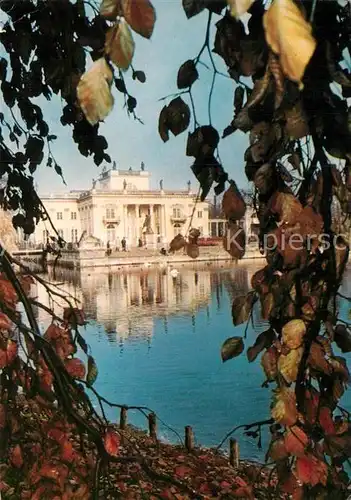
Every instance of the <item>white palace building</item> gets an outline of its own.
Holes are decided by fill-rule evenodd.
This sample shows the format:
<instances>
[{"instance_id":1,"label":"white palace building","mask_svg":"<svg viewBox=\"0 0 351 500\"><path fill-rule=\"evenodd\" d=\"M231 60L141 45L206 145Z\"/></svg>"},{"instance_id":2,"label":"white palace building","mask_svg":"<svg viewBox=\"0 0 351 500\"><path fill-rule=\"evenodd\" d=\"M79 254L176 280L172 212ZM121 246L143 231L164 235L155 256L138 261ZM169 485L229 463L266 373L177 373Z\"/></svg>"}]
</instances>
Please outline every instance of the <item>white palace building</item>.
<instances>
[{"instance_id":1,"label":"white palace building","mask_svg":"<svg viewBox=\"0 0 351 500\"><path fill-rule=\"evenodd\" d=\"M163 189L163 181L160 181L159 190L150 189L150 173L146 171L142 162L140 170L118 170L115 165L109 170L105 167L97 180L93 182L92 188L87 191L72 191L62 195L53 194L40 196L51 219L59 234L66 242L75 244L85 237L94 237L103 245L110 243L111 248L118 247L122 239L126 238L128 246L133 247L139 245L139 238L145 245L146 233L152 233L152 240L159 245L165 245L171 241L176 234L186 232L190 223L192 227L198 228L204 237L209 236L209 202L196 202L196 194L191 190L190 181L187 189L175 191ZM30 242L36 245L45 244L49 235L54 235L48 221L41 221L36 227L35 232L30 238ZM146 230L146 220L149 231Z\"/></svg>"}]
</instances>

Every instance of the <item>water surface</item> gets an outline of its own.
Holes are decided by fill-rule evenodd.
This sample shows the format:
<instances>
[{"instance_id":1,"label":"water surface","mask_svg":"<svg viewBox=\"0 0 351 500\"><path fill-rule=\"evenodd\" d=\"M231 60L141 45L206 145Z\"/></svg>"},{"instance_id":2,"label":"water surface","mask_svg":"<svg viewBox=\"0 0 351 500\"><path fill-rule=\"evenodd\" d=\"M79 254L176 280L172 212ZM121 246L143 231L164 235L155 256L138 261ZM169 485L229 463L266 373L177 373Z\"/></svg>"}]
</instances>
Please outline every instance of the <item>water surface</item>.
<instances>
[{"instance_id":1,"label":"water surface","mask_svg":"<svg viewBox=\"0 0 351 500\"><path fill-rule=\"evenodd\" d=\"M228 269L209 266L179 268L179 275L173 280L168 270L118 271L112 272L104 271L56 272L55 281L64 282L64 288L81 300L89 323L83 333L98 364L99 374L95 387L103 395L113 402L150 407L171 427L183 435L185 424L193 427L197 441L204 445L217 445L232 427L268 418L271 391L261 387L264 378L259 361L249 364L244 353L236 359L223 364L220 357L220 347L227 337L244 334L244 326L233 327L231 316L231 304L234 297L246 293L250 288L251 277L262 265L262 261L245 261ZM252 439L238 433L242 456L248 458L262 458L262 453ZM252 345L257 334L266 327L256 310L253 317L254 328L250 325L247 332L246 347ZM145 417L137 412L131 412L128 417L132 423L145 428ZM177 437L167 428L160 425L161 437L174 442ZM349 306L347 301L340 301L341 316L347 318ZM119 420L118 410L106 408L110 420ZM350 294L350 269L343 288L344 294ZM44 328L47 319L39 312L39 319ZM345 406L351 410L351 398L346 398Z\"/></svg>"}]
</instances>

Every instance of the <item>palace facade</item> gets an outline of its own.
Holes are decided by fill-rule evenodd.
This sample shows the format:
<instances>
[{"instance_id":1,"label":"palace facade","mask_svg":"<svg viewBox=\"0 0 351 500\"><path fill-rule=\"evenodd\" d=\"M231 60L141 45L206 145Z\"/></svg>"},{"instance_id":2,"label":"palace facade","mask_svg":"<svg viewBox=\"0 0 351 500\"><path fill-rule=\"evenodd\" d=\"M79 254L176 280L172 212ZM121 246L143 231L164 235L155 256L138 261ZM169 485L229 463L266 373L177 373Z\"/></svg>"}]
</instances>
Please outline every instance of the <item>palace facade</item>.
<instances>
[{"instance_id":1,"label":"palace facade","mask_svg":"<svg viewBox=\"0 0 351 500\"><path fill-rule=\"evenodd\" d=\"M140 170L118 170L115 165L110 171L105 168L97 180L93 182L92 188L86 191L72 191L68 193L59 195L52 194L40 196L52 221L60 236L68 243L76 244L83 238L87 236L93 236L105 246L108 241L112 247L119 246L122 239L126 237L128 246L137 246L140 238L145 245L147 239L161 245L169 243L176 234L186 232L189 225L199 229L202 236L207 237L209 233L209 202L196 202L196 194L191 190L190 181L186 190L164 190L162 180L158 190L150 189L150 174L142 164ZM30 241L36 245L45 244L49 235L54 235L48 221L41 221L36 227L35 233L30 237Z\"/></svg>"}]
</instances>

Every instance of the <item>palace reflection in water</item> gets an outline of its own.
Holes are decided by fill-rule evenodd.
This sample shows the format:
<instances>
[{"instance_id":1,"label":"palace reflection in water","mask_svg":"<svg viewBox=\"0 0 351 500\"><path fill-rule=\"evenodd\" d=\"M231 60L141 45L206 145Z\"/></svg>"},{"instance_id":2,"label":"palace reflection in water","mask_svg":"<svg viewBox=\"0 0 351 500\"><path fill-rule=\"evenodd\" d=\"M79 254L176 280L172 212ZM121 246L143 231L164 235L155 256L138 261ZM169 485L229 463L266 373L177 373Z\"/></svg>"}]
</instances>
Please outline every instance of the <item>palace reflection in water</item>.
<instances>
[{"instance_id":1,"label":"palace reflection in water","mask_svg":"<svg viewBox=\"0 0 351 500\"><path fill-rule=\"evenodd\" d=\"M209 305L215 302L217 311L221 309L224 293L232 299L249 291L252 274L261 266L257 263L251 267L238 265L229 270L211 266L180 268L176 279L170 273L171 269L159 269L109 272L105 270L78 271L56 270L55 276L51 271L48 277L51 282L59 283L61 288L80 301L89 322L94 321L104 329L110 341L122 343L127 339L139 338L150 339L153 334L155 320L162 320L166 333L169 317L175 315L189 318L194 329L196 325L196 315L201 310L206 310L209 318L211 313ZM44 324L47 320L46 313L40 310L36 312L40 323ZM47 304L46 292L39 288L37 292L40 301Z\"/></svg>"}]
</instances>

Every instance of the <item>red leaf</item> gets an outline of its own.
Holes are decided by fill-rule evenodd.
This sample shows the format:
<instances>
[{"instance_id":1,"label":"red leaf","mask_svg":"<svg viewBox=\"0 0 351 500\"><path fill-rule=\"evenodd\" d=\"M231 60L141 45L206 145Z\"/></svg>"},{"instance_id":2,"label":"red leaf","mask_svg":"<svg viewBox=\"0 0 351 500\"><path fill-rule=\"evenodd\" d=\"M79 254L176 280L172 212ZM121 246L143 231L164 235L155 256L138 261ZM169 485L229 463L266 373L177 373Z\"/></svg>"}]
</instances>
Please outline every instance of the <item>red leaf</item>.
<instances>
[{"instance_id":1,"label":"red leaf","mask_svg":"<svg viewBox=\"0 0 351 500\"><path fill-rule=\"evenodd\" d=\"M7 345L7 349L6 353L7 357L7 364L8 366L11 365L17 356L18 352L18 347L17 342L16 342L12 340L8 340Z\"/></svg>"},{"instance_id":2,"label":"red leaf","mask_svg":"<svg viewBox=\"0 0 351 500\"><path fill-rule=\"evenodd\" d=\"M156 18L156 14L154 9L151 3L147 0L124 0L122 6L123 4L123 10L124 16L127 22L135 32L146 38L150 38L153 31Z\"/></svg>"},{"instance_id":3,"label":"red leaf","mask_svg":"<svg viewBox=\"0 0 351 500\"><path fill-rule=\"evenodd\" d=\"M10 461L14 467L19 468L21 468L23 464L23 460L21 448L19 444L16 445L10 449L9 456Z\"/></svg>"},{"instance_id":4,"label":"red leaf","mask_svg":"<svg viewBox=\"0 0 351 500\"><path fill-rule=\"evenodd\" d=\"M113 430L108 430L105 435L104 438L104 445L107 452L109 454L112 456L118 456L119 452L120 442L120 436Z\"/></svg>"},{"instance_id":5,"label":"red leaf","mask_svg":"<svg viewBox=\"0 0 351 500\"><path fill-rule=\"evenodd\" d=\"M327 476L328 472L326 463L325 463L318 459L312 454L308 454L297 458L295 470L295 474L300 481L304 484L308 484L314 486L320 483L326 486Z\"/></svg>"},{"instance_id":6,"label":"red leaf","mask_svg":"<svg viewBox=\"0 0 351 500\"><path fill-rule=\"evenodd\" d=\"M190 475L191 471L192 471L190 468L183 465L182 465L175 468L175 474L180 477L183 478Z\"/></svg>"},{"instance_id":7,"label":"red leaf","mask_svg":"<svg viewBox=\"0 0 351 500\"><path fill-rule=\"evenodd\" d=\"M331 435L336 434L336 430L332 415L331 409L327 407L321 407L319 411L319 422L324 431L326 435Z\"/></svg>"},{"instance_id":8,"label":"red leaf","mask_svg":"<svg viewBox=\"0 0 351 500\"><path fill-rule=\"evenodd\" d=\"M8 317L5 314L1 313L0 314L0 330L7 330L11 328L12 324L12 323Z\"/></svg>"},{"instance_id":9,"label":"red leaf","mask_svg":"<svg viewBox=\"0 0 351 500\"><path fill-rule=\"evenodd\" d=\"M0 369L6 367L7 365L7 354L5 350L1 349L0 350Z\"/></svg>"},{"instance_id":10,"label":"red leaf","mask_svg":"<svg viewBox=\"0 0 351 500\"><path fill-rule=\"evenodd\" d=\"M84 363L79 359L77 358L72 358L74 359L69 359L65 361L65 365L68 372L72 377L80 379L84 379L86 371Z\"/></svg>"},{"instance_id":11,"label":"red leaf","mask_svg":"<svg viewBox=\"0 0 351 500\"><path fill-rule=\"evenodd\" d=\"M51 463L45 463L41 468L38 473L42 478L50 479L56 482L60 485L61 489L63 489L69 471L67 466L62 464L59 465Z\"/></svg>"},{"instance_id":12,"label":"red leaf","mask_svg":"<svg viewBox=\"0 0 351 500\"><path fill-rule=\"evenodd\" d=\"M304 431L298 426L295 425L290 428L288 428L285 434L284 441L286 449L291 455L296 456L300 456L304 455L306 447L308 443L308 438Z\"/></svg>"},{"instance_id":13,"label":"red leaf","mask_svg":"<svg viewBox=\"0 0 351 500\"><path fill-rule=\"evenodd\" d=\"M51 323L44 334L44 338L47 340L56 340L60 338L64 332L64 330L58 326L53 323Z\"/></svg>"},{"instance_id":14,"label":"red leaf","mask_svg":"<svg viewBox=\"0 0 351 500\"><path fill-rule=\"evenodd\" d=\"M0 404L0 429L3 429L5 427L6 423L6 406L4 404Z\"/></svg>"},{"instance_id":15,"label":"red leaf","mask_svg":"<svg viewBox=\"0 0 351 500\"><path fill-rule=\"evenodd\" d=\"M306 416L309 423L315 423L317 416L318 409L319 405L319 392L314 389L310 389L312 390L306 390L305 396L305 400Z\"/></svg>"},{"instance_id":16,"label":"red leaf","mask_svg":"<svg viewBox=\"0 0 351 500\"><path fill-rule=\"evenodd\" d=\"M61 430L56 428L53 428L48 431L47 436L51 439L55 441L60 444L61 443L67 439L67 434Z\"/></svg>"},{"instance_id":17,"label":"red leaf","mask_svg":"<svg viewBox=\"0 0 351 500\"><path fill-rule=\"evenodd\" d=\"M78 455L74 449L72 443L68 441L65 441L61 446L61 458L63 461L71 463L75 461L78 457Z\"/></svg>"}]
</instances>

